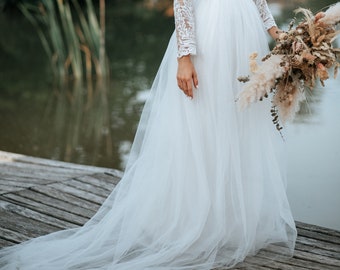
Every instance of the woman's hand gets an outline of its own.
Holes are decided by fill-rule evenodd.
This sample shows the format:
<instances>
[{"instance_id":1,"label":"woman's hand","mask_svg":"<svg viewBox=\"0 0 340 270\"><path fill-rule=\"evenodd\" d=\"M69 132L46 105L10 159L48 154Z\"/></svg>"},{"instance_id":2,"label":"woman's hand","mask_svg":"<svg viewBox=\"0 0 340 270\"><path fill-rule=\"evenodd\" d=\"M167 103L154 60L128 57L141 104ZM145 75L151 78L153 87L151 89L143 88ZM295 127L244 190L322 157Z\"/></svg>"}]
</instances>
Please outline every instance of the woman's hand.
<instances>
[{"instance_id":1,"label":"woman's hand","mask_svg":"<svg viewBox=\"0 0 340 270\"><path fill-rule=\"evenodd\" d=\"M186 55L178 59L177 81L179 87L188 97L193 98L193 87L198 88L198 83L197 74L195 70L194 66L191 61L190 55Z\"/></svg>"},{"instance_id":2,"label":"woman's hand","mask_svg":"<svg viewBox=\"0 0 340 270\"><path fill-rule=\"evenodd\" d=\"M278 28L279 27L274 26L272 27L268 30L268 32L274 40L278 40L280 33L284 32Z\"/></svg>"},{"instance_id":3,"label":"woman's hand","mask_svg":"<svg viewBox=\"0 0 340 270\"><path fill-rule=\"evenodd\" d=\"M317 22L324 17L325 17L325 13L324 12L320 12L316 14L315 17L315 22Z\"/></svg>"}]
</instances>

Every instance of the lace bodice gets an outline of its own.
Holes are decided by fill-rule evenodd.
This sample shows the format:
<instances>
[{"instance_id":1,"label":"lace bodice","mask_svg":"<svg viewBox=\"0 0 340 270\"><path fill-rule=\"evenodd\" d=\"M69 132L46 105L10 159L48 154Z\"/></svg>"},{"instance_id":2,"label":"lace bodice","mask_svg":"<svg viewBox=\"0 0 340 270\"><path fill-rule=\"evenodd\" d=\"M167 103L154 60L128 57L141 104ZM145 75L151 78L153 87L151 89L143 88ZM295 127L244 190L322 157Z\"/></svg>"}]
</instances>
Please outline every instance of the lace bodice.
<instances>
[{"instance_id":1,"label":"lace bodice","mask_svg":"<svg viewBox=\"0 0 340 270\"><path fill-rule=\"evenodd\" d=\"M193 1L195 0L174 0L174 7L175 23L177 39L178 51L178 58L188 54L195 55L196 53L195 21L194 16ZM272 26L276 26L275 21L268 7L266 0L253 0L257 7L265 27L268 31Z\"/></svg>"}]
</instances>

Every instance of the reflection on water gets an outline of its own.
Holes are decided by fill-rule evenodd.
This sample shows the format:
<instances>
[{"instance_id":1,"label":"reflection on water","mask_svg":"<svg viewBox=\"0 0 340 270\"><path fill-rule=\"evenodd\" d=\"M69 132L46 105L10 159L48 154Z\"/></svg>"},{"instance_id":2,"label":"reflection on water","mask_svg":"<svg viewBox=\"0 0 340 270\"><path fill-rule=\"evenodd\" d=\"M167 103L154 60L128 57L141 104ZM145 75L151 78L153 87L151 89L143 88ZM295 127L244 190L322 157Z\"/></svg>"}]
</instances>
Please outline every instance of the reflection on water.
<instances>
[{"instance_id":1,"label":"reflection on water","mask_svg":"<svg viewBox=\"0 0 340 270\"><path fill-rule=\"evenodd\" d=\"M293 212L294 218L302 221L340 230L340 198L339 194L340 188L340 121L337 119L340 114L340 79L331 79L326 82L326 88L319 87L311 94L308 95L308 103L303 104L300 114L295 121L287 126L286 131L288 153L288 188L287 193ZM292 10L297 7L292 3L297 1L273 1L276 14L282 28L286 29L290 19L293 17ZM315 12L319 11L325 6L336 3L338 1L320 1L313 0L309 1L300 1L299 6L311 8ZM340 39L336 41L338 48L340 45Z\"/></svg>"},{"instance_id":2,"label":"reflection on water","mask_svg":"<svg viewBox=\"0 0 340 270\"><path fill-rule=\"evenodd\" d=\"M339 194L340 188L340 124L338 117L340 114L340 81L329 80L325 89L320 87L316 89L318 102L310 104L311 109L314 113L299 118L296 122L291 124L287 127L288 167L288 195L293 211L294 215L297 219L305 221L309 223L316 223L328 227L340 229L340 198Z\"/></svg>"},{"instance_id":3,"label":"reflection on water","mask_svg":"<svg viewBox=\"0 0 340 270\"><path fill-rule=\"evenodd\" d=\"M150 87L166 45L173 29L172 18L164 17L162 13L144 9L137 5L108 2L107 7L107 50L111 61L110 66L112 75L109 82L95 82L85 85L78 83L55 85L52 81L48 63L35 30L21 15L0 13L0 32L8 38L0 40L0 56L2 65L0 71L0 128L7 131L0 133L0 150L79 163L122 169L129 151L144 100L140 100L140 93Z\"/></svg>"},{"instance_id":4,"label":"reflection on water","mask_svg":"<svg viewBox=\"0 0 340 270\"><path fill-rule=\"evenodd\" d=\"M26 21L19 17L13 18L0 14L0 29L7 40L0 40L0 55L2 63L0 76L0 149L7 151L79 163L122 169L126 162L142 107L160 62L173 28L173 20L156 11L146 10L139 5L124 4L120 1L118 6L108 4L107 39L108 53L111 61L110 66L112 75L109 82L94 82L90 84L72 83L57 86L52 84L47 61L42 53L39 41L34 30ZM340 115L340 80L328 80L325 89L317 89L297 120L286 128L289 178L288 187L288 195L295 219L340 229L340 215L337 211L340 207L340 198L338 194L340 187L340 142L340 123L337 116ZM300 0L287 1L269 1L279 24L284 29L294 15L292 11L298 4L316 11L337 1Z\"/></svg>"},{"instance_id":5,"label":"reflection on water","mask_svg":"<svg viewBox=\"0 0 340 270\"><path fill-rule=\"evenodd\" d=\"M90 82L85 85L78 81L68 85L64 84L55 88L47 101L46 108L42 121L42 126L46 126L52 136L45 138L46 134L45 129L38 129L37 134L42 140L46 140L44 148L48 148L52 159L77 162L82 164L86 160L92 164L96 164L103 155L105 159L113 159L113 144L110 126L110 114L108 100L108 82L100 80L95 82Z\"/></svg>"}]
</instances>

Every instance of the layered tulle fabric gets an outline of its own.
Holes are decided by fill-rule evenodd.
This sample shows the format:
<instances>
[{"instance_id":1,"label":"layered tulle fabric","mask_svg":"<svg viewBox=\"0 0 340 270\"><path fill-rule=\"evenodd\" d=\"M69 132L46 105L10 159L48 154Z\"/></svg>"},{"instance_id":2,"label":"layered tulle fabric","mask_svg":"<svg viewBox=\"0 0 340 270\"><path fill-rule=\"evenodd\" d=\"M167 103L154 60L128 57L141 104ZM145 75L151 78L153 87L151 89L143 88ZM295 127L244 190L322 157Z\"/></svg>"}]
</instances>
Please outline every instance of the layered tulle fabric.
<instances>
[{"instance_id":1,"label":"layered tulle fabric","mask_svg":"<svg viewBox=\"0 0 340 270\"><path fill-rule=\"evenodd\" d=\"M188 99L178 88L176 80L177 62L176 36L172 36L143 112L124 177L94 217L81 228L58 232L0 251L0 269L96 269L135 270L154 269L161 270L200 269L205 270L222 265L231 266L263 248L269 250L265 256L292 255L296 237L296 230L285 192L284 164L281 159L282 139L271 123L269 101L260 102L245 111L239 111L235 100L243 85L235 78L249 73L248 56L255 51L264 56L268 50L264 27L253 0L199 0L194 2L196 26L197 54L193 59L198 74L199 89L195 90L193 100Z\"/></svg>"}]
</instances>

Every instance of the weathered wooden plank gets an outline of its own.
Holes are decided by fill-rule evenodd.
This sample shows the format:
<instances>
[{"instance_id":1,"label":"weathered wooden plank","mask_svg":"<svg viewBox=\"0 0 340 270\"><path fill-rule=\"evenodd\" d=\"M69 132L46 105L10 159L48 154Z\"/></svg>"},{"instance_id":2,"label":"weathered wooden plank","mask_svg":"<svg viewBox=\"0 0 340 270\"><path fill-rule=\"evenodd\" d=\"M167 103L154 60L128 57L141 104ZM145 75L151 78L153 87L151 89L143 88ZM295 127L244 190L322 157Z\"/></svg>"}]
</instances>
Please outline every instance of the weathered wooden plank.
<instances>
[{"instance_id":1,"label":"weathered wooden plank","mask_svg":"<svg viewBox=\"0 0 340 270\"><path fill-rule=\"evenodd\" d=\"M19 186L27 185L31 186L34 185L47 184L56 182L56 180L54 179L47 179L35 178L32 174L32 177L26 177L28 176L22 177L20 177L16 175L11 174L3 173L0 172L0 183L6 185L21 185ZM62 180L63 181L67 179Z\"/></svg>"},{"instance_id":2,"label":"weathered wooden plank","mask_svg":"<svg viewBox=\"0 0 340 270\"><path fill-rule=\"evenodd\" d=\"M5 228L1 228L0 234L0 238L13 243L20 243L28 240L32 237L30 237L21 233L16 232L11 230L9 230Z\"/></svg>"},{"instance_id":3,"label":"weathered wooden plank","mask_svg":"<svg viewBox=\"0 0 340 270\"><path fill-rule=\"evenodd\" d=\"M19 215L23 217L25 217L26 222L30 222L31 218L32 219L43 222L43 223L54 226L60 229L71 228L77 227L75 224L62 220L56 218L49 215L40 213L29 209L25 207L8 202L4 201L1 197L0 200L0 212L2 208L3 210L4 211L11 212Z\"/></svg>"},{"instance_id":4,"label":"weathered wooden plank","mask_svg":"<svg viewBox=\"0 0 340 270\"><path fill-rule=\"evenodd\" d=\"M270 270L274 269L271 264L268 263L268 261L264 261L264 260L260 258L259 260L255 259L255 261L253 257L249 257L244 261L238 264L234 267L230 269L234 269L247 270L254 269L259 270L257 269L266 270ZM221 267L217 268L212 270L222 270L227 269L224 267Z\"/></svg>"},{"instance_id":5,"label":"weathered wooden plank","mask_svg":"<svg viewBox=\"0 0 340 270\"><path fill-rule=\"evenodd\" d=\"M75 214L75 215L89 219L91 217L95 214L95 212L85 208L72 204L72 202L68 202L64 201L59 198L57 199L35 191L30 189L31 190L24 190L17 193L16 194L21 197L29 199L43 204L52 208L63 210L67 212Z\"/></svg>"},{"instance_id":6,"label":"weathered wooden plank","mask_svg":"<svg viewBox=\"0 0 340 270\"><path fill-rule=\"evenodd\" d=\"M269 266L267 261L267 265L263 265L265 264L258 261L256 261L255 265L254 263L250 263L245 261L240 263L239 263L234 267L230 269L237 270L255 270L253 269L260 270L267 270L278 269L276 268L272 268L270 264ZM220 267L212 269L214 270L224 270L228 268L222 266ZM305 270L304 268L303 270Z\"/></svg>"},{"instance_id":7,"label":"weathered wooden plank","mask_svg":"<svg viewBox=\"0 0 340 270\"><path fill-rule=\"evenodd\" d=\"M13 176L24 177L29 175L37 179L48 180L61 181L70 178L86 174L86 172L75 170L66 169L53 167L46 167L42 165L36 165L21 163L6 163L1 165L2 170L7 172L8 174L10 171Z\"/></svg>"},{"instance_id":8,"label":"weathered wooden plank","mask_svg":"<svg viewBox=\"0 0 340 270\"><path fill-rule=\"evenodd\" d=\"M116 184L121 180L124 175L124 172L122 171L121 170L120 174L114 173L116 172L112 173L111 171L106 171L103 173L109 176L109 177L113 177L115 178L115 182L114 183Z\"/></svg>"},{"instance_id":9,"label":"weathered wooden plank","mask_svg":"<svg viewBox=\"0 0 340 270\"><path fill-rule=\"evenodd\" d=\"M295 222L298 231L301 229L307 230L312 232L316 232L332 236L333 237L335 237L340 238L340 231L315 225L305 223L298 221Z\"/></svg>"},{"instance_id":10,"label":"weathered wooden plank","mask_svg":"<svg viewBox=\"0 0 340 270\"><path fill-rule=\"evenodd\" d=\"M0 183L0 195L3 194L7 193L14 192L25 189L21 187L10 186L2 185Z\"/></svg>"},{"instance_id":11,"label":"weathered wooden plank","mask_svg":"<svg viewBox=\"0 0 340 270\"><path fill-rule=\"evenodd\" d=\"M10 175L0 173L0 194L4 194L6 193L20 191L36 185L44 185L56 182L58 181L55 179L52 180L35 178L23 177L21 177Z\"/></svg>"},{"instance_id":12,"label":"weathered wooden plank","mask_svg":"<svg viewBox=\"0 0 340 270\"><path fill-rule=\"evenodd\" d=\"M0 163L12 162L16 162L25 163L36 165L41 165L54 167L61 168L65 168L78 170L89 172L91 173L96 172L108 172L120 178L121 178L122 174L122 172L118 170L98 167L93 166L76 164L72 163L65 162L53 160L34 157L27 156L3 151L0 151Z\"/></svg>"},{"instance_id":13,"label":"weathered wooden plank","mask_svg":"<svg viewBox=\"0 0 340 270\"><path fill-rule=\"evenodd\" d=\"M5 239L2 239L0 236L0 248L3 247L10 246L16 244L16 242L9 241Z\"/></svg>"},{"instance_id":14,"label":"weathered wooden plank","mask_svg":"<svg viewBox=\"0 0 340 270\"><path fill-rule=\"evenodd\" d=\"M324 265L332 266L338 268L336 269L340 269L340 260L335 259L330 257L312 253L307 252L296 249L294 253L294 257L297 258L302 259L306 261L315 262Z\"/></svg>"},{"instance_id":15,"label":"weathered wooden plank","mask_svg":"<svg viewBox=\"0 0 340 270\"><path fill-rule=\"evenodd\" d=\"M41 183L37 184L27 182L25 183L17 182L13 182L9 185L6 183L3 184L3 181L0 180L0 195L8 193L12 193L19 192L19 191L26 190L35 186L37 186L46 185ZM45 184L54 183L58 181L47 181L47 183Z\"/></svg>"},{"instance_id":16,"label":"weathered wooden plank","mask_svg":"<svg viewBox=\"0 0 340 270\"><path fill-rule=\"evenodd\" d=\"M310 246L315 247L329 251L331 251L340 254L340 245L335 244L327 242L321 241L323 240L318 240L310 238L303 236L298 236L297 241L297 243L300 243L305 246Z\"/></svg>"},{"instance_id":17,"label":"weathered wooden plank","mask_svg":"<svg viewBox=\"0 0 340 270\"><path fill-rule=\"evenodd\" d=\"M287 264L286 262L275 261L267 258L263 258L259 256L250 256L246 258L245 263L247 263L246 266L248 266L248 269L258 269L258 267L265 267L268 269L273 269L292 270L305 270L310 269L302 266L300 266Z\"/></svg>"},{"instance_id":18,"label":"weathered wooden plank","mask_svg":"<svg viewBox=\"0 0 340 270\"><path fill-rule=\"evenodd\" d=\"M88 183L82 182L76 179L71 179L65 182L62 184L77 188L86 192L94 194L105 199L110 193L111 192L107 190L97 186L93 185L90 183Z\"/></svg>"},{"instance_id":19,"label":"weathered wooden plank","mask_svg":"<svg viewBox=\"0 0 340 270\"><path fill-rule=\"evenodd\" d=\"M40 193L57 199L61 199L61 200L70 202L75 205L78 206L91 210L95 212L99 209L99 205L94 203L75 196L64 191L58 190L50 186L35 186L30 189Z\"/></svg>"},{"instance_id":20,"label":"weathered wooden plank","mask_svg":"<svg viewBox=\"0 0 340 270\"><path fill-rule=\"evenodd\" d=\"M260 270L271 270L276 268L271 268L263 266L261 266L250 264L245 264L244 266L231 268L231 269L240 270L255 270L253 269ZM220 267L222 268L215 269L218 270L224 270L228 268L226 268Z\"/></svg>"},{"instance_id":21,"label":"weathered wooden plank","mask_svg":"<svg viewBox=\"0 0 340 270\"><path fill-rule=\"evenodd\" d=\"M0 247L18 243L36 236L64 228L76 227L86 222L88 218L94 214L106 198L112 191L120 180L122 173L114 170L34 158L14 154L10 154L0 151L0 188L7 194L0 196ZM331 270L340 269L340 232L326 228L300 222L296 222L298 230L298 235L294 257L288 260L278 257L274 262L272 258L273 252L277 254L280 250L264 250L254 257L248 257L244 262L237 265L234 269L255 270L271 270L275 269L286 270ZM215 270L221 270L226 269L222 267Z\"/></svg>"},{"instance_id":22,"label":"weathered wooden plank","mask_svg":"<svg viewBox=\"0 0 340 270\"><path fill-rule=\"evenodd\" d=\"M22 197L16 194L7 194L3 196L7 201L15 203L27 208L43 214L46 214L59 219L64 220L73 224L78 225L83 225L88 219L63 210L57 209L55 208L36 201L25 198Z\"/></svg>"},{"instance_id":23,"label":"weathered wooden plank","mask_svg":"<svg viewBox=\"0 0 340 270\"><path fill-rule=\"evenodd\" d=\"M31 219L28 223L26 218L24 217L11 212L1 211L2 209L0 211L1 218L0 221L0 228L5 229L22 234L32 238L33 237L37 237L52 232L57 231L60 229L56 227ZM5 238L1 235L2 233L0 230L0 238Z\"/></svg>"},{"instance_id":24,"label":"weathered wooden plank","mask_svg":"<svg viewBox=\"0 0 340 270\"><path fill-rule=\"evenodd\" d=\"M331 235L326 234L308 230L299 228L301 229L298 229L298 235L304 236L310 238L323 241L326 242L333 243L337 245L340 245L340 238L334 237Z\"/></svg>"},{"instance_id":25,"label":"weathered wooden plank","mask_svg":"<svg viewBox=\"0 0 340 270\"><path fill-rule=\"evenodd\" d=\"M103 179L105 180L106 178L106 181L111 182L116 185L121 179L122 178L124 173L122 172L120 176L115 175L117 174L113 174L109 171L107 171L102 174L97 173L90 175L93 177L98 177L98 179Z\"/></svg>"},{"instance_id":26,"label":"weathered wooden plank","mask_svg":"<svg viewBox=\"0 0 340 270\"><path fill-rule=\"evenodd\" d=\"M48 185L56 189L75 196L83 199L90 202L100 205L103 203L104 199L104 198L79 189L72 186L65 185L64 183L56 183L54 184Z\"/></svg>"},{"instance_id":27,"label":"weathered wooden plank","mask_svg":"<svg viewBox=\"0 0 340 270\"><path fill-rule=\"evenodd\" d=\"M327 257L336 259L340 261L340 253L333 251L331 251L320 248L313 246L305 245L300 243L296 243L295 249L298 250L310 253L311 254L321 255Z\"/></svg>"},{"instance_id":28,"label":"weathered wooden plank","mask_svg":"<svg viewBox=\"0 0 340 270\"><path fill-rule=\"evenodd\" d=\"M111 193L113 190L115 188L117 179L113 177L103 173L100 174L96 173L98 174L85 175L78 177L75 179L83 183L89 183L94 186L99 187Z\"/></svg>"},{"instance_id":29,"label":"weathered wooden plank","mask_svg":"<svg viewBox=\"0 0 340 270\"><path fill-rule=\"evenodd\" d=\"M285 265L289 266L300 267L304 267L310 270L333 270L337 269L336 266L320 263L319 258L316 259L311 261L309 257L306 258L304 257L301 258L302 252L298 250L296 250L295 249L293 258L289 259L279 257L281 256L276 257L275 261L273 261L273 265L278 265L282 263ZM256 257L260 257L266 260L272 260L273 255L274 254L265 250L261 250Z\"/></svg>"}]
</instances>

